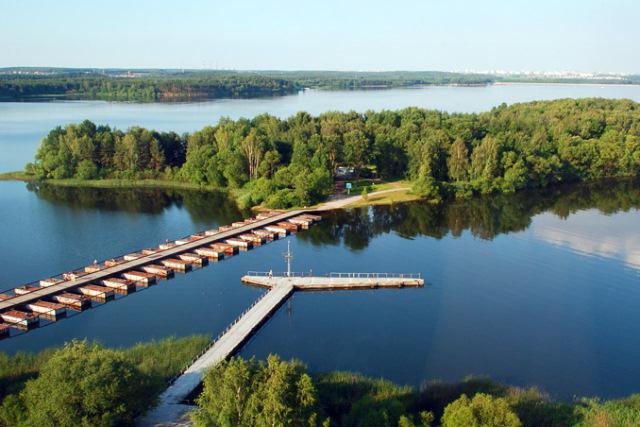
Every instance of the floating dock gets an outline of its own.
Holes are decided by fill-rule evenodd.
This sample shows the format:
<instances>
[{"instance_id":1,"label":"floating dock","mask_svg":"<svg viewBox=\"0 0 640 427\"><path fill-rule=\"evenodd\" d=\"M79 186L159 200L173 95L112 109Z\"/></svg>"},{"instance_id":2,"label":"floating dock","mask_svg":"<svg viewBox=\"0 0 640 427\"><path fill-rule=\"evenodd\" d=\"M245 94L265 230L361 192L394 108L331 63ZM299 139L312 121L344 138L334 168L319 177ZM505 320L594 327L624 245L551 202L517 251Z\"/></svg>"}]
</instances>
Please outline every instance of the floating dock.
<instances>
[{"instance_id":1,"label":"floating dock","mask_svg":"<svg viewBox=\"0 0 640 427\"><path fill-rule=\"evenodd\" d=\"M295 211L262 213L253 218L235 222L231 225L190 235L174 241L167 240L156 248L146 248L100 262L96 261L82 268L7 290L0 299L0 319L11 327L12 318L18 327L39 325L40 320L56 320L62 316L59 309L52 309L44 313L43 305L60 304L64 310L69 309L79 311L92 307L91 301L102 303L116 298L114 294L125 295L135 291L137 287L144 287L156 283L157 279L171 277L175 271L185 272L207 264L211 260L217 260L268 242L320 220L320 216L313 216L302 210ZM32 316L27 320L7 315L5 320L2 315L11 312ZM0 339L6 336L0 330Z\"/></svg>"},{"instance_id":2,"label":"floating dock","mask_svg":"<svg viewBox=\"0 0 640 427\"><path fill-rule=\"evenodd\" d=\"M276 276L271 275L267 272L250 272L240 279L244 283L265 288L269 288L286 285L292 286L298 290L347 290L389 288L416 287L424 286L424 281L419 274L385 273L331 273L325 276L309 276L302 273L293 273L289 276L286 275Z\"/></svg>"},{"instance_id":3,"label":"floating dock","mask_svg":"<svg viewBox=\"0 0 640 427\"><path fill-rule=\"evenodd\" d=\"M172 382L159 398L159 404L144 417L139 424L145 426L161 426L181 425L180 420L192 407L186 404L186 400L200 384L206 370L237 353L243 345L276 310L297 290L333 290L420 287L424 285L424 281L419 274L389 273L331 273L325 276L314 277L298 273L291 273L291 263L292 255L288 244L287 251L284 255L287 263L287 273L281 276L275 276L270 272L263 273L251 272L241 279L243 283L264 287L270 289L235 321L197 358Z\"/></svg>"}]
</instances>

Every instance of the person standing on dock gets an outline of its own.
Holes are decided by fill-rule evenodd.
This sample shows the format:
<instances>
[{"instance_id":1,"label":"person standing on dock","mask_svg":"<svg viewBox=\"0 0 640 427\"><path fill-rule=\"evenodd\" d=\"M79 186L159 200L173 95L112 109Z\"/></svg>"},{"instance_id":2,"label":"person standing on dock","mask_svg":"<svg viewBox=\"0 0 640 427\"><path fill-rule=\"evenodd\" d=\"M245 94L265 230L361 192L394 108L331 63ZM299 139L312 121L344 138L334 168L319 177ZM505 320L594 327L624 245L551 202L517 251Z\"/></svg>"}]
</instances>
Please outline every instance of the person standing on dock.
<instances>
[{"instance_id":1,"label":"person standing on dock","mask_svg":"<svg viewBox=\"0 0 640 427\"><path fill-rule=\"evenodd\" d=\"M272 279L273 275L272 269L270 269L268 273L268 278L271 279Z\"/></svg>"}]
</instances>

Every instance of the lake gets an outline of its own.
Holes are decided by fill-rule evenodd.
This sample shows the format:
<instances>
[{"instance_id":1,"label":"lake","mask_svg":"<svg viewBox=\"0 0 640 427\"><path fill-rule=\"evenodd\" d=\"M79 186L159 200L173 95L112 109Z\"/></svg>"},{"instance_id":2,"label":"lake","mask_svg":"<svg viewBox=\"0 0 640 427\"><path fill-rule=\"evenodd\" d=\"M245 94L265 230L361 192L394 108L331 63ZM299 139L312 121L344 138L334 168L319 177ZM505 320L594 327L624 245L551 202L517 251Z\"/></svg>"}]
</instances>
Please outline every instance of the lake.
<instances>
[{"instance_id":1,"label":"lake","mask_svg":"<svg viewBox=\"0 0 640 427\"><path fill-rule=\"evenodd\" d=\"M618 181L584 185L569 185L547 190L447 203L441 206L415 203L329 213L321 224L291 238L295 269L320 273L335 271L391 271L423 273L428 285L420 289L295 294L245 347L241 355L263 357L270 353L303 359L312 370L348 369L415 386L432 379L458 380L468 375L485 375L518 386L536 385L559 399L588 395L617 397L640 391L640 336L636 331L640 293L640 182ZM0 289L5 289L178 237L231 222L247 216L222 194L180 190L70 189L0 181ZM640 102L640 86L554 85L499 85L483 87L436 87L346 92L307 91L280 98L217 101L189 104L146 104L96 102L0 103L0 172L16 170L32 159L40 139L55 126L87 119L123 128L135 125L186 133L216 122L221 117L251 117L266 112L283 118L302 110L315 114L328 110L398 109L412 105L455 112L480 112L499 104L570 97L629 98ZM111 346L126 346L151 339L200 333L215 336L264 291L241 285L239 279L247 270L282 269L286 240L281 240L166 282L65 320L0 343L0 352L33 351L85 336Z\"/></svg>"},{"instance_id":2,"label":"lake","mask_svg":"<svg viewBox=\"0 0 640 427\"><path fill-rule=\"evenodd\" d=\"M121 103L97 101L73 101L26 103L0 103L0 172L22 170L27 162L32 161L40 140L54 127L89 119L99 124L107 124L123 129L136 125L163 131L190 132L215 123L223 116L235 119L267 113L280 117L288 117L301 110L316 114L331 110L364 112L368 110L397 109L414 106L453 112L483 112L502 103L509 104L534 100L589 97L624 98L640 101L640 86L604 85L517 84L475 87L458 87L448 86L357 91L329 91L307 90L294 95L270 98L248 99L225 99L199 103Z\"/></svg>"},{"instance_id":3,"label":"lake","mask_svg":"<svg viewBox=\"0 0 640 427\"><path fill-rule=\"evenodd\" d=\"M243 349L242 355L263 357L270 353L303 359L313 371L348 369L414 386L433 379L458 380L468 375L486 375L509 384L540 387L556 398L570 399L575 395L623 396L640 390L640 336L635 329L640 317L637 307L640 299L640 183L636 181L611 181L452 202L437 206L420 202L326 213L323 223L289 238L294 254L294 269L322 274L333 271L392 271L421 273L428 284L420 289L296 293ZM7 288L91 263L94 258L103 259L229 222L246 216L221 194L179 190L117 190L60 188L0 181L1 289ZM0 342L0 351L36 350L86 336L110 346L125 346L150 339L199 333L216 335L264 291L242 285L238 280L247 270L282 269L287 241L283 239L176 278L54 324Z\"/></svg>"}]
</instances>

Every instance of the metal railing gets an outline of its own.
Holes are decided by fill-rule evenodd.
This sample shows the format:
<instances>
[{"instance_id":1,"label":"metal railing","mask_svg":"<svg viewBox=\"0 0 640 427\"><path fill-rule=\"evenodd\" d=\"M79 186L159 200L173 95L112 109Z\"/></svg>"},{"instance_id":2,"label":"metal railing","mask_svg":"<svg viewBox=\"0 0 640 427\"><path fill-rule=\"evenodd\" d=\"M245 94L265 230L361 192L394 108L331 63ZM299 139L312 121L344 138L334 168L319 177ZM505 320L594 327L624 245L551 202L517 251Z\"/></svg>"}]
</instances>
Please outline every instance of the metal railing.
<instances>
[{"instance_id":1,"label":"metal railing","mask_svg":"<svg viewBox=\"0 0 640 427\"><path fill-rule=\"evenodd\" d=\"M421 279L421 273L405 273L383 272L332 272L327 274L319 276L317 277L340 278L393 278L416 279ZM248 271L247 274L249 276L268 277L269 275L281 277L309 277L313 274L311 271L307 272L291 272L289 275L285 272L274 272L252 271Z\"/></svg>"},{"instance_id":2,"label":"metal railing","mask_svg":"<svg viewBox=\"0 0 640 427\"><path fill-rule=\"evenodd\" d=\"M258 298L238 316L221 332L199 353L191 359L181 371L169 379L167 383L168 386L172 385L177 379L181 376L199 359L206 353L226 334L252 309L269 294L269 291L265 292Z\"/></svg>"},{"instance_id":3,"label":"metal railing","mask_svg":"<svg viewBox=\"0 0 640 427\"><path fill-rule=\"evenodd\" d=\"M253 271L248 271L247 274L249 276L253 276L266 277L270 276L293 277L306 277L311 275L311 272L293 272L289 273L285 272L273 272Z\"/></svg>"},{"instance_id":4,"label":"metal railing","mask_svg":"<svg viewBox=\"0 0 640 427\"><path fill-rule=\"evenodd\" d=\"M343 278L398 278L417 279L421 279L421 273L404 273L382 272L332 272L327 275L328 277Z\"/></svg>"}]
</instances>

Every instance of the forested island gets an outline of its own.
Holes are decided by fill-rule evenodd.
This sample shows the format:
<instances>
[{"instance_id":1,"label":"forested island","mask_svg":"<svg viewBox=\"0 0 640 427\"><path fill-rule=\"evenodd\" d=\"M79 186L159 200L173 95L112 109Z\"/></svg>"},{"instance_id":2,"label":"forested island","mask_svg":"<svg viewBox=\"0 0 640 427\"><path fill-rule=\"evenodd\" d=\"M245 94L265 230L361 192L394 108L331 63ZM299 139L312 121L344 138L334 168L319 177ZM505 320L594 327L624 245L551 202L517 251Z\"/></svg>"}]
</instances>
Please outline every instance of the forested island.
<instances>
[{"instance_id":1,"label":"forested island","mask_svg":"<svg viewBox=\"0 0 640 427\"><path fill-rule=\"evenodd\" d=\"M195 400L191 420L196 426L263 427L269 426L328 427L423 427L440 425L446 427L473 426L535 427L544 426L631 426L640 423L640 395L633 395L625 399L605 401L583 398L568 402L556 402L535 388L525 389L504 385L485 378L468 378L457 383L427 382L419 387L400 386L383 379L375 379L351 372L310 372L300 360L284 361L273 354L264 361L235 358L218 365L205 374L203 391ZM144 343L125 349L112 349L84 341L74 341L36 354L19 353L11 357L0 353L0 426L130 426L152 406L172 375L206 346L208 338L203 335L178 339L172 338Z\"/></svg>"},{"instance_id":2,"label":"forested island","mask_svg":"<svg viewBox=\"0 0 640 427\"><path fill-rule=\"evenodd\" d=\"M503 82L630 84L640 84L640 76L594 76L590 78L568 77L549 77L524 75L504 76L487 74L428 71L362 72L332 71L236 71L214 70L158 70L31 68L0 68L0 101L69 100L98 100L148 102L195 101L224 98L249 98L288 95L307 88L335 90L354 90L437 85L477 86Z\"/></svg>"},{"instance_id":3,"label":"forested island","mask_svg":"<svg viewBox=\"0 0 640 427\"><path fill-rule=\"evenodd\" d=\"M315 117L303 112L284 120L265 114L252 119L224 120L193 133L181 135L135 127L123 131L87 121L53 129L42 141L32 164L27 165L26 171L33 179L53 182L100 183L107 179L125 182L154 179L162 183L231 190L243 206L264 205L275 208L310 205L323 200L333 192L335 173L339 166L353 167L356 176L375 176L385 180L408 178L415 194L433 200L454 197L515 191L526 188L538 188L564 182L592 180L611 177L640 175L640 104L627 100L567 99L500 106L482 114L457 114L414 108L392 111L357 113L328 112Z\"/></svg>"}]
</instances>

